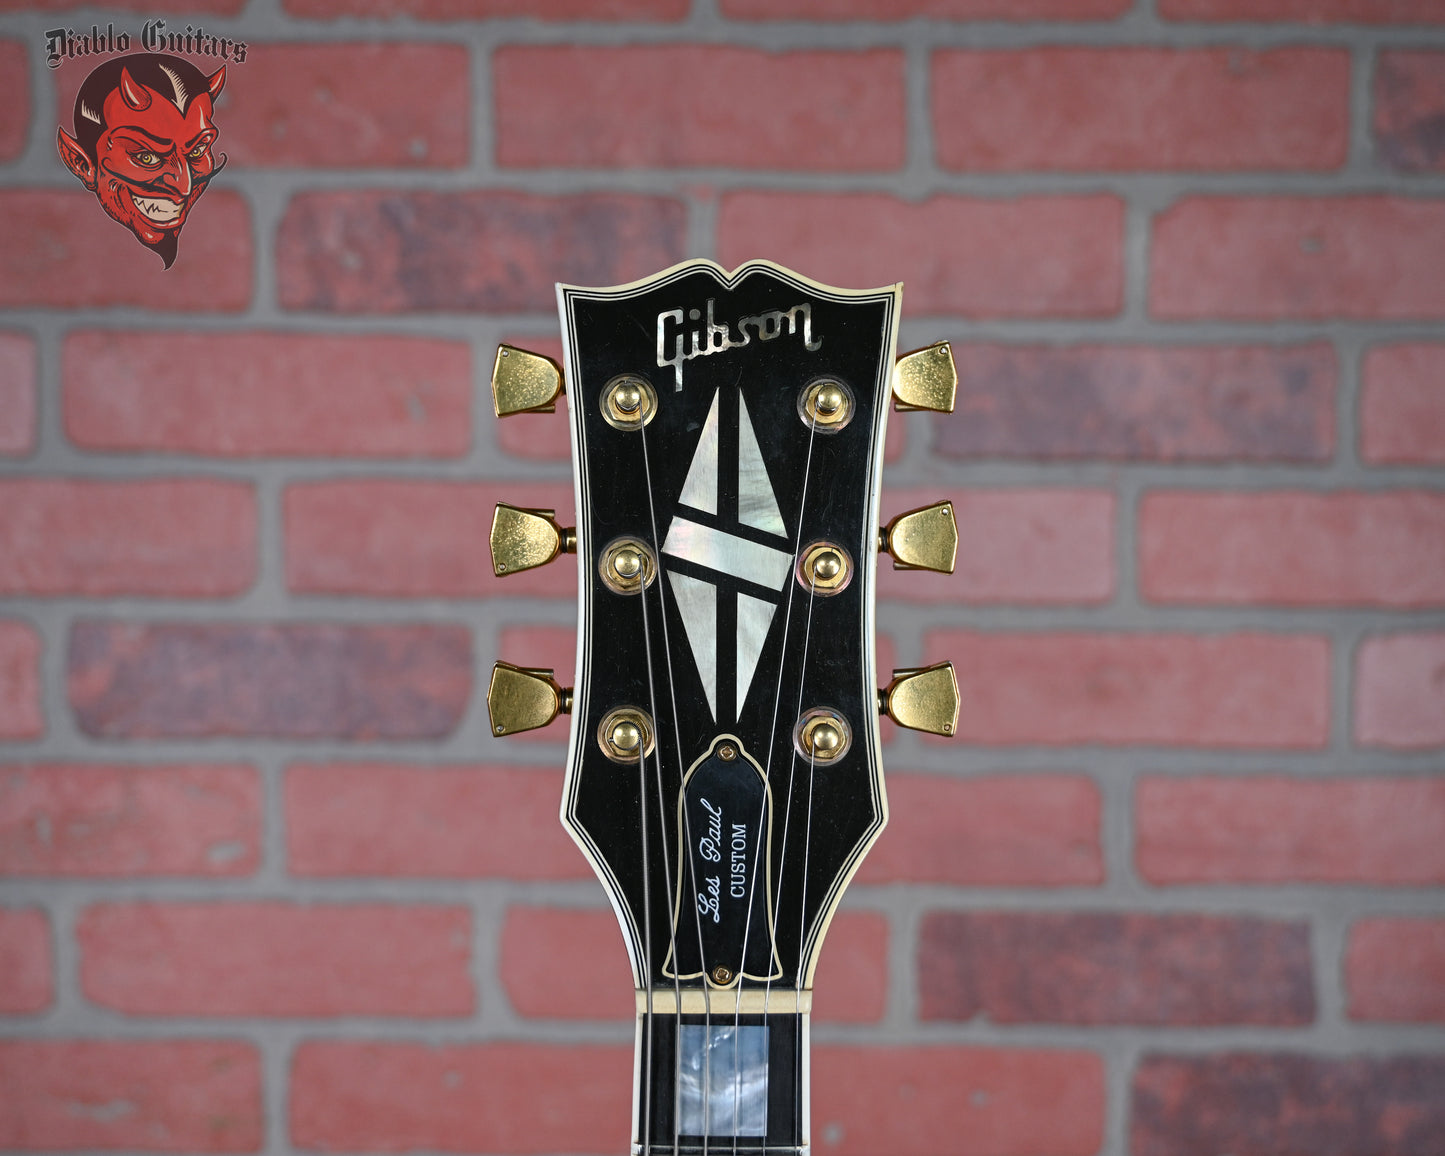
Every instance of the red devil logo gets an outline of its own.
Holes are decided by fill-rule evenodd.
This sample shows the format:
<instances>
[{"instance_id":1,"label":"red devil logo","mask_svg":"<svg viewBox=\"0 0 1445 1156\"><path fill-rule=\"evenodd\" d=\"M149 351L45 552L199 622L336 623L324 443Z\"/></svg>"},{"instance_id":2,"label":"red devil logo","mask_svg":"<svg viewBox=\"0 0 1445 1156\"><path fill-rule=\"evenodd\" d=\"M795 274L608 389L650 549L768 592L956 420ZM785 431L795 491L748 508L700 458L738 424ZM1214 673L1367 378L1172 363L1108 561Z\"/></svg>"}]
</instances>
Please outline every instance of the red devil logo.
<instances>
[{"instance_id":1,"label":"red devil logo","mask_svg":"<svg viewBox=\"0 0 1445 1156\"><path fill-rule=\"evenodd\" d=\"M225 66L208 77L184 59L160 54L133 54L104 62L87 77L77 96L74 113L74 136L59 128L57 143L62 160L96 197L107 214L130 229L141 242L159 254L168 269L176 258L179 233L193 205L225 162L224 153L217 159L211 150L218 133L212 122L214 104L225 82Z\"/></svg>"}]
</instances>

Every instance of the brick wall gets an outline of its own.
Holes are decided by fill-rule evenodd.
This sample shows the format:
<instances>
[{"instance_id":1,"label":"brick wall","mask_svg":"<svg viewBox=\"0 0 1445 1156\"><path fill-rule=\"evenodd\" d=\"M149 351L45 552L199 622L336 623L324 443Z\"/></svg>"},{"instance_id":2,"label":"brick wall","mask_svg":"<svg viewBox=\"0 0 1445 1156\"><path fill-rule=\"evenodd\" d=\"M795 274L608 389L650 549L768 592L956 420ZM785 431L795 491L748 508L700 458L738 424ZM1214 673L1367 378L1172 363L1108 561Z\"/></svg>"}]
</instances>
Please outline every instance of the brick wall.
<instances>
[{"instance_id":1,"label":"brick wall","mask_svg":"<svg viewBox=\"0 0 1445 1156\"><path fill-rule=\"evenodd\" d=\"M814 1070L816 1151L863 1156L1359 1156L1445 1153L1445 89L1445 4L1438 0L197 0L192 5L0 1L0 489L0 1148L24 1150L622 1152L630 1091L629 973L603 895L556 821L564 728L504 745L486 735L483 675L495 656L571 669L574 575L557 565L518 587L491 579L483 539L492 502L571 506L563 418L491 419L484 386L498 339L556 350L551 282L615 283L689 256L773 258L840 285L906 281L905 346L952 339L964 384L955 416L897 418L884 512L949 495L965 538L955 578L883 573L881 663L953 658L965 693L957 743L888 732L892 825L850 891L820 964ZM93 58L45 68L44 31L159 16L248 40L216 118L230 165L193 214L171 272L102 214L57 160L54 134Z\"/></svg>"}]
</instances>

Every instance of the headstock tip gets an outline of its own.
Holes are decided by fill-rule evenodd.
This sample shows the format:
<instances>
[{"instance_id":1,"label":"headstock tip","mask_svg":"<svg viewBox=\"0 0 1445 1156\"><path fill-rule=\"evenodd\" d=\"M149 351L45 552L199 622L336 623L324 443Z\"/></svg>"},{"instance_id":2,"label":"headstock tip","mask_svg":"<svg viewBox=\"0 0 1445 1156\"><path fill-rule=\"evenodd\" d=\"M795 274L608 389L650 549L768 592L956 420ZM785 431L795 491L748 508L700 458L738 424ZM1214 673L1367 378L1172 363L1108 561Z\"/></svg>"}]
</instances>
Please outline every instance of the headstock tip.
<instances>
[{"instance_id":1,"label":"headstock tip","mask_svg":"<svg viewBox=\"0 0 1445 1156\"><path fill-rule=\"evenodd\" d=\"M563 393L563 379L560 367L548 357L505 344L499 344L491 381L495 415L500 418L519 413L554 413L556 400Z\"/></svg>"},{"instance_id":2,"label":"headstock tip","mask_svg":"<svg viewBox=\"0 0 1445 1156\"><path fill-rule=\"evenodd\" d=\"M949 342L943 341L900 357L894 366L893 381L894 407L899 412L922 410L952 414L955 406L957 374Z\"/></svg>"},{"instance_id":3,"label":"headstock tip","mask_svg":"<svg viewBox=\"0 0 1445 1156\"><path fill-rule=\"evenodd\" d=\"M958 541L957 525L951 501L943 501L930 506L903 513L894 518L880 534L880 549L891 555L896 570L928 570L951 575L955 570Z\"/></svg>"},{"instance_id":4,"label":"headstock tip","mask_svg":"<svg viewBox=\"0 0 1445 1156\"><path fill-rule=\"evenodd\" d=\"M572 689L560 687L553 678L553 670L524 668L498 661L494 666L487 694L489 722L492 734L500 737L549 725L560 713L571 713Z\"/></svg>"},{"instance_id":5,"label":"headstock tip","mask_svg":"<svg viewBox=\"0 0 1445 1156\"><path fill-rule=\"evenodd\" d=\"M490 535L490 549L495 577L503 577L552 562L560 553L573 553L576 548L576 530L561 527L555 522L553 510L518 508L505 503L497 503Z\"/></svg>"},{"instance_id":6,"label":"headstock tip","mask_svg":"<svg viewBox=\"0 0 1445 1156\"><path fill-rule=\"evenodd\" d=\"M879 709L896 723L907 728L950 737L956 732L960 703L960 697L955 672L950 661L924 668L895 670L893 679L887 687L879 692Z\"/></svg>"}]
</instances>

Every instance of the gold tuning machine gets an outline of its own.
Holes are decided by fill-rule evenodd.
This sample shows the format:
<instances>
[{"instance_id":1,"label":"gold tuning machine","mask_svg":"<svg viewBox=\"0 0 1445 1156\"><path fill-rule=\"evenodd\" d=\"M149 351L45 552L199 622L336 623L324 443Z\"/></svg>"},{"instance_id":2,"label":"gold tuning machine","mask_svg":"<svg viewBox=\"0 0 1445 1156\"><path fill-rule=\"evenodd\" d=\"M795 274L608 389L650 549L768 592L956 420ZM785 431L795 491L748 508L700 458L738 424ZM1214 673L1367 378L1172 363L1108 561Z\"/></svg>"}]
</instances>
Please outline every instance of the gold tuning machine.
<instances>
[{"instance_id":1,"label":"gold tuning machine","mask_svg":"<svg viewBox=\"0 0 1445 1156\"><path fill-rule=\"evenodd\" d=\"M895 570L927 570L949 574L954 573L958 540L958 530L951 501L942 502L898 515L880 533L879 549L891 555Z\"/></svg>"},{"instance_id":2,"label":"gold tuning machine","mask_svg":"<svg viewBox=\"0 0 1445 1156\"><path fill-rule=\"evenodd\" d=\"M900 357L894 367L893 390L895 409L900 412L919 410L952 413L954 409L957 384L957 374L949 343L944 341Z\"/></svg>"},{"instance_id":3,"label":"gold tuning machine","mask_svg":"<svg viewBox=\"0 0 1445 1156\"><path fill-rule=\"evenodd\" d=\"M951 662L944 662L930 667L914 669L895 669L889 686L879 692L879 710L901 726L934 734L951 736L955 733L960 705L960 699L955 673Z\"/></svg>"},{"instance_id":4,"label":"gold tuning machine","mask_svg":"<svg viewBox=\"0 0 1445 1156\"><path fill-rule=\"evenodd\" d=\"M499 344L491 380L495 414L500 418L519 413L554 413L556 401L563 391L562 369L548 357L505 344Z\"/></svg>"},{"instance_id":5,"label":"gold tuning machine","mask_svg":"<svg viewBox=\"0 0 1445 1156\"><path fill-rule=\"evenodd\" d=\"M550 562L561 553L576 553L575 529L561 527L555 522L553 510L519 508L503 503L497 503L490 538L490 545L494 574L500 577L537 567Z\"/></svg>"},{"instance_id":6,"label":"gold tuning machine","mask_svg":"<svg viewBox=\"0 0 1445 1156\"><path fill-rule=\"evenodd\" d=\"M559 713L570 713L572 704L572 689L561 687L554 681L552 669L529 669L498 661L494 666L487 694L488 715L492 733L500 737L545 726L552 722Z\"/></svg>"}]
</instances>

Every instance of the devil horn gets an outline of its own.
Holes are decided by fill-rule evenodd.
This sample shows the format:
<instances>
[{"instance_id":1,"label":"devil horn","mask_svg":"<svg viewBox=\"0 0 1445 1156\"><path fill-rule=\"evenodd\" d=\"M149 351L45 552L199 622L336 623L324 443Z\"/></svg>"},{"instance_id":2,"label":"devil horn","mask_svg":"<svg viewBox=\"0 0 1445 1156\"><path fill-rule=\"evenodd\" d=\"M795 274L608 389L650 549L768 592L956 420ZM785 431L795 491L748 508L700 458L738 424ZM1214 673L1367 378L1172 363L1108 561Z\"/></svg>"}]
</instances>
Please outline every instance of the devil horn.
<instances>
[{"instance_id":1,"label":"devil horn","mask_svg":"<svg viewBox=\"0 0 1445 1156\"><path fill-rule=\"evenodd\" d=\"M137 111L148 108L152 99L150 94L133 80L128 71L123 67L120 74L119 89L127 105Z\"/></svg>"},{"instance_id":2,"label":"devil horn","mask_svg":"<svg viewBox=\"0 0 1445 1156\"><path fill-rule=\"evenodd\" d=\"M225 82L225 78L226 70L225 66L221 66L218 70L207 79L207 84L208 90L213 100L219 97Z\"/></svg>"}]
</instances>

